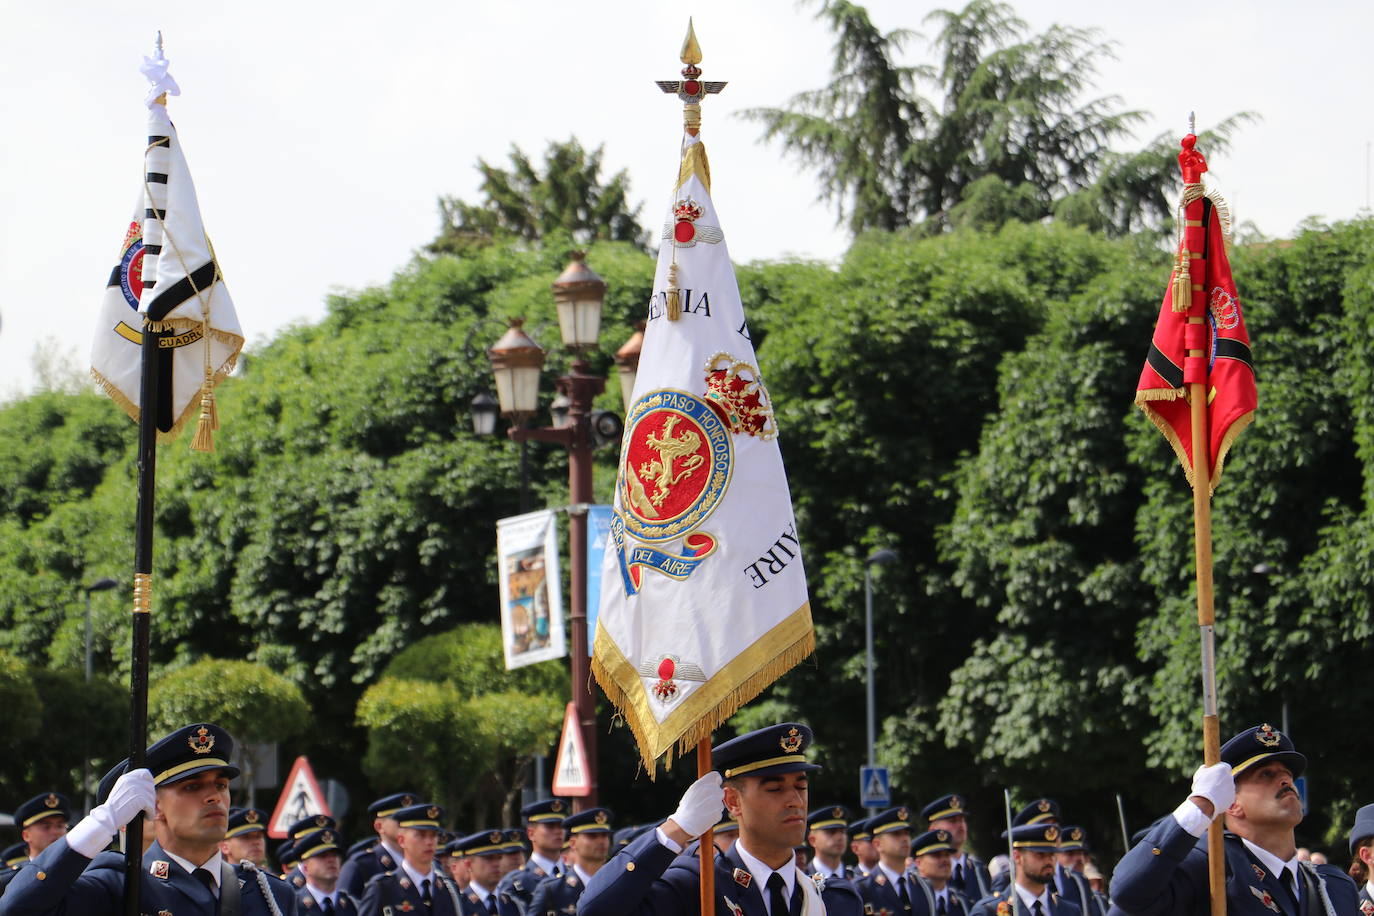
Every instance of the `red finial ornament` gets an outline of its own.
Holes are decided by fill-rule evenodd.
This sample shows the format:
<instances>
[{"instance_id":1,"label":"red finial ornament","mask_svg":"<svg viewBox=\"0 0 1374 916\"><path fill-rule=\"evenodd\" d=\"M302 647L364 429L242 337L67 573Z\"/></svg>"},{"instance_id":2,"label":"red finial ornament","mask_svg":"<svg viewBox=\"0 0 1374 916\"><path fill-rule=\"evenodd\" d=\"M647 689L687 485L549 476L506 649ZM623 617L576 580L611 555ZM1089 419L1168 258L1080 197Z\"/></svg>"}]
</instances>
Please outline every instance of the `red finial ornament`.
<instances>
[{"instance_id":1,"label":"red finial ornament","mask_svg":"<svg viewBox=\"0 0 1374 916\"><path fill-rule=\"evenodd\" d=\"M1178 154L1178 158L1184 181L1187 185L1201 182L1201 174L1209 170L1204 155L1194 149L1198 137L1191 132L1182 138L1181 143L1182 151Z\"/></svg>"}]
</instances>

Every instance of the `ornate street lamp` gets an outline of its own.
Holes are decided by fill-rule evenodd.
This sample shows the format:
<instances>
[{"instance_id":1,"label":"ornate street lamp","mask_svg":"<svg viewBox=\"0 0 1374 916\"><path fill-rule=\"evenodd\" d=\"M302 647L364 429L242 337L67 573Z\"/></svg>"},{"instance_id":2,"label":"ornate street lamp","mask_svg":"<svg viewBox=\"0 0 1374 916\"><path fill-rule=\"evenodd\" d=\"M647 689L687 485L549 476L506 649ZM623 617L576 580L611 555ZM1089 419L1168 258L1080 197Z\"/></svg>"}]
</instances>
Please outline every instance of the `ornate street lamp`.
<instances>
[{"instance_id":1,"label":"ornate street lamp","mask_svg":"<svg viewBox=\"0 0 1374 916\"><path fill-rule=\"evenodd\" d=\"M538 405L538 385L545 358L544 352L523 330L524 318L513 318L507 331L488 352L494 374L501 413L517 426L534 414Z\"/></svg>"},{"instance_id":2,"label":"ornate street lamp","mask_svg":"<svg viewBox=\"0 0 1374 916\"><path fill-rule=\"evenodd\" d=\"M471 416L474 434L481 437L492 435L495 431L496 424L500 410L498 401L486 392L481 392L472 399L470 406Z\"/></svg>"},{"instance_id":3,"label":"ornate street lamp","mask_svg":"<svg viewBox=\"0 0 1374 916\"><path fill-rule=\"evenodd\" d=\"M645 323L641 321L637 325L636 331L615 354L615 362L620 383L623 403L627 413L630 407L644 338Z\"/></svg>"},{"instance_id":4,"label":"ornate street lamp","mask_svg":"<svg viewBox=\"0 0 1374 916\"><path fill-rule=\"evenodd\" d=\"M561 334L564 346L578 353L595 346L598 342L602 310L607 283L585 264L585 252L574 251L568 265L552 286L558 314Z\"/></svg>"}]
</instances>

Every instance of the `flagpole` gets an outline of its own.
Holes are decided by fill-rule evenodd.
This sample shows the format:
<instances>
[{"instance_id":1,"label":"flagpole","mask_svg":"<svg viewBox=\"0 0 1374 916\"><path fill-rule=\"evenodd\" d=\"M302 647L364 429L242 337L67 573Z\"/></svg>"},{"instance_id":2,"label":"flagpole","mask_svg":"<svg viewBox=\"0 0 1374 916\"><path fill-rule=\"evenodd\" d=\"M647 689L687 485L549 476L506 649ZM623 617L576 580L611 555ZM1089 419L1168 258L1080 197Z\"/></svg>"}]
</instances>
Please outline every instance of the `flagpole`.
<instances>
[{"instance_id":1,"label":"flagpole","mask_svg":"<svg viewBox=\"0 0 1374 916\"><path fill-rule=\"evenodd\" d=\"M1180 255L1180 277L1175 278L1175 292L1187 291L1188 346L1185 373L1190 404L1197 611L1200 634L1203 693L1203 738L1204 764L1213 765L1220 761L1219 721L1217 704L1214 631L1215 621L1211 519L1211 462L1208 414L1208 376L1205 321L1206 291L1201 281L1206 275L1205 253L1208 227L1203 224L1204 212L1209 212L1200 193L1184 203L1183 249ZM1222 812L1216 812L1208 830L1209 879L1212 916L1227 916ZM1190 113L1189 133L1183 138L1180 160L1185 186L1200 183L1205 164L1193 148L1196 142L1193 117Z\"/></svg>"},{"instance_id":2,"label":"flagpole","mask_svg":"<svg viewBox=\"0 0 1374 916\"><path fill-rule=\"evenodd\" d=\"M714 898L714 855L713 828L709 828L700 838L699 854L700 860L700 916L711 916L714 912L713 904ZM711 739L709 735L699 742L697 748L697 777L702 777L711 771Z\"/></svg>"}]
</instances>

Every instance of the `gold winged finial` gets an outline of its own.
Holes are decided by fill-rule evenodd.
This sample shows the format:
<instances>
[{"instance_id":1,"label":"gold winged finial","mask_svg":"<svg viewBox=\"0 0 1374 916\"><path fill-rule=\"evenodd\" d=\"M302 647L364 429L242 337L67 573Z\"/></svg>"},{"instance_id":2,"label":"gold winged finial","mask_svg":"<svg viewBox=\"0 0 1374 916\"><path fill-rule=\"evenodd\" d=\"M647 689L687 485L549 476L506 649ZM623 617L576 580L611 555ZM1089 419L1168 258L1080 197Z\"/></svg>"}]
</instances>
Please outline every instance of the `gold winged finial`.
<instances>
[{"instance_id":1,"label":"gold winged finial","mask_svg":"<svg viewBox=\"0 0 1374 916\"><path fill-rule=\"evenodd\" d=\"M687 132L693 136L698 134L701 122L700 102L706 95L719 93L725 86L725 82L703 81L699 79L702 72L698 66L702 59L702 52L690 17L688 30L681 49L680 59L686 65L681 72L683 79L668 81L655 81L664 93L677 95L684 104L684 125Z\"/></svg>"}]
</instances>

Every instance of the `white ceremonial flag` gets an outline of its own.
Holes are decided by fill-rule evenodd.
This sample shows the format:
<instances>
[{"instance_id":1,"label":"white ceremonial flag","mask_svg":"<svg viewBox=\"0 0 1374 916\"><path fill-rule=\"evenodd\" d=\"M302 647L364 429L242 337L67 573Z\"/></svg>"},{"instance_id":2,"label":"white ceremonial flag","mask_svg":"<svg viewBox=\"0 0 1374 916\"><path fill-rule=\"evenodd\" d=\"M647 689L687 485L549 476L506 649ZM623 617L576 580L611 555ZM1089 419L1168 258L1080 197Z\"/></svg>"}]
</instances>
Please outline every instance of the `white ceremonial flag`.
<instances>
[{"instance_id":1,"label":"white ceremonial flag","mask_svg":"<svg viewBox=\"0 0 1374 916\"><path fill-rule=\"evenodd\" d=\"M155 59L145 59L144 71L153 84L148 101L149 113L143 179L132 218L125 229L117 261L108 280L92 350L92 374L99 384L136 422L141 414L142 335L145 327L160 335L155 371L159 372L160 388L154 416L160 440L171 439L198 410L201 417L192 447L208 451L218 422L213 399L213 386L231 372L245 339L202 222L195 190L175 129L167 114L164 91L176 92L160 52Z\"/></svg>"},{"instance_id":2,"label":"white ceremonial flag","mask_svg":"<svg viewBox=\"0 0 1374 916\"><path fill-rule=\"evenodd\" d=\"M771 403L761 377L720 222L710 195L710 172L703 144L687 135L678 183L667 213L634 393L627 413L593 652L593 672L607 695L629 722L650 773L659 757L684 752L813 650L814 640L802 558Z\"/></svg>"}]
</instances>

